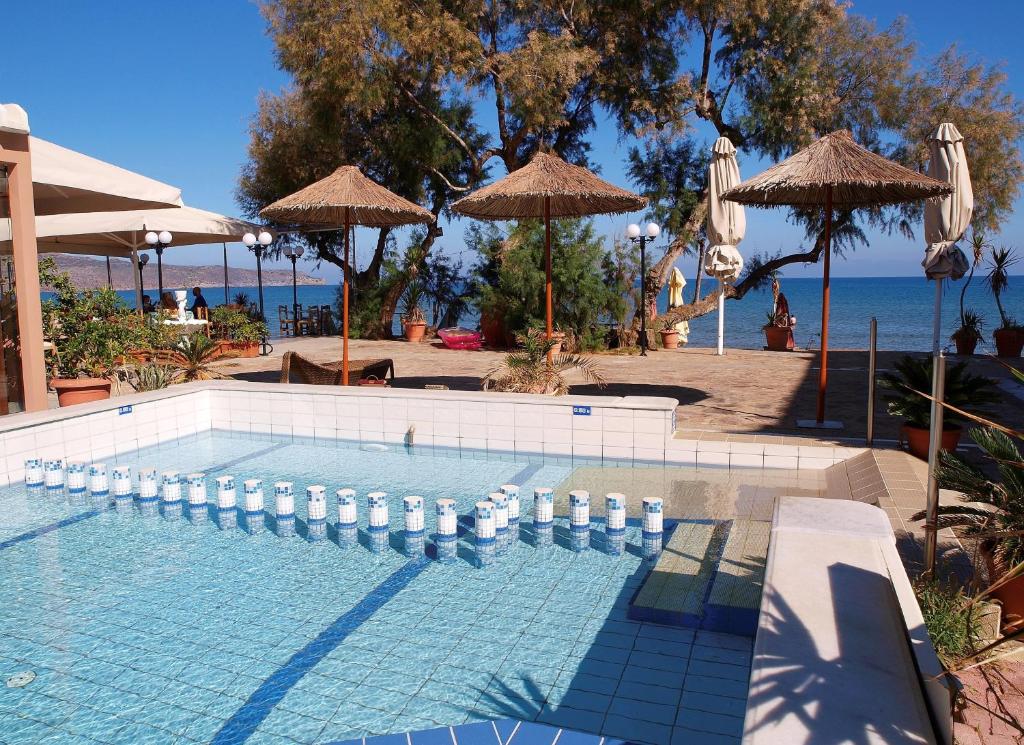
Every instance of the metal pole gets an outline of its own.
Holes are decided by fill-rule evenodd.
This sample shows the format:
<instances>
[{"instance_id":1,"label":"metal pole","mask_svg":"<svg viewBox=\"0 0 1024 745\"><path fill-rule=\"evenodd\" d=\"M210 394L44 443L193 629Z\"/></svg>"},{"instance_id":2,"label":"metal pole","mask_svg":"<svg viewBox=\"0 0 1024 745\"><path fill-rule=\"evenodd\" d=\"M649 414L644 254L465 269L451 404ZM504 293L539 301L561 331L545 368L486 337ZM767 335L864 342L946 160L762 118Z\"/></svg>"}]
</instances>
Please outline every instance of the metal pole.
<instances>
[{"instance_id":1,"label":"metal pole","mask_svg":"<svg viewBox=\"0 0 1024 745\"><path fill-rule=\"evenodd\" d=\"M551 237L550 224L551 219L550 210L550 197L544 197L545 246L545 293L546 315L546 339L551 340L553 336L553 316L552 283ZM549 365L553 364L553 349L549 349L547 356L547 361Z\"/></svg>"},{"instance_id":2,"label":"metal pole","mask_svg":"<svg viewBox=\"0 0 1024 745\"><path fill-rule=\"evenodd\" d=\"M295 324L293 328L294 335L297 337L299 335L298 316L297 289L297 278L296 267L297 257L293 255L290 257L293 270L293 317L295 320Z\"/></svg>"},{"instance_id":3,"label":"metal pole","mask_svg":"<svg viewBox=\"0 0 1024 745\"><path fill-rule=\"evenodd\" d=\"M106 267L108 283L108 288L112 290L113 289L112 284L112 278L110 258L109 255L106 259Z\"/></svg>"},{"instance_id":4,"label":"metal pole","mask_svg":"<svg viewBox=\"0 0 1024 745\"><path fill-rule=\"evenodd\" d=\"M266 248L262 245L258 245L253 249L256 256L257 264L258 291L259 301L260 320L266 325L266 319L264 309L264 299L262 277L262 256ZM261 340L261 355L264 356L268 355L272 349L267 340L267 336L263 336Z\"/></svg>"},{"instance_id":5,"label":"metal pole","mask_svg":"<svg viewBox=\"0 0 1024 745\"><path fill-rule=\"evenodd\" d=\"M139 253L133 242L131 257L132 265L134 269L134 280L136 300L136 308L138 313L143 314L143 303L142 298L144 291L144 286L142 274L142 266L139 260Z\"/></svg>"},{"instance_id":6,"label":"metal pole","mask_svg":"<svg viewBox=\"0 0 1024 745\"><path fill-rule=\"evenodd\" d=\"M229 290L228 267L226 243L222 243L223 248L224 278L224 289L225 305L229 305Z\"/></svg>"},{"instance_id":7,"label":"metal pole","mask_svg":"<svg viewBox=\"0 0 1024 745\"><path fill-rule=\"evenodd\" d=\"M944 353L941 352L933 357L933 379L931 413L931 425L929 447L928 476L925 527L925 573L933 577L936 563L937 537L937 525L939 486L937 476L937 470L940 460L944 408L941 404L944 398L946 361Z\"/></svg>"},{"instance_id":8,"label":"metal pole","mask_svg":"<svg viewBox=\"0 0 1024 745\"><path fill-rule=\"evenodd\" d=\"M155 250L158 258L158 282L159 294L162 301L163 295L162 261L163 246L158 244Z\"/></svg>"},{"instance_id":9,"label":"metal pole","mask_svg":"<svg viewBox=\"0 0 1024 745\"><path fill-rule=\"evenodd\" d=\"M718 327L717 354L720 356L724 355L724 314L725 302L724 283L722 279L719 279L718 315Z\"/></svg>"},{"instance_id":10,"label":"metal pole","mask_svg":"<svg viewBox=\"0 0 1024 745\"><path fill-rule=\"evenodd\" d=\"M937 355L940 350L941 320L941 312L943 288L942 278L936 278L935 299L933 313L933 355Z\"/></svg>"},{"instance_id":11,"label":"metal pole","mask_svg":"<svg viewBox=\"0 0 1024 745\"><path fill-rule=\"evenodd\" d=\"M866 446L872 448L873 440L875 401L876 379L877 323L876 317L872 317L870 322L869 343L869 360L868 371L869 375L868 386L867 413Z\"/></svg>"},{"instance_id":12,"label":"metal pole","mask_svg":"<svg viewBox=\"0 0 1024 745\"><path fill-rule=\"evenodd\" d=\"M828 185L826 194L825 237L825 249L823 273L823 287L819 384L817 403L816 420L819 427L824 423L827 380L828 333L830 294L830 266L832 215L832 206L833 202L832 187Z\"/></svg>"},{"instance_id":13,"label":"metal pole","mask_svg":"<svg viewBox=\"0 0 1024 745\"><path fill-rule=\"evenodd\" d=\"M342 386L349 386L349 273L350 251L350 214L349 207L345 207L345 213L344 228L345 232L344 245L343 286L343 317L342 321L343 331L343 363Z\"/></svg>"},{"instance_id":14,"label":"metal pole","mask_svg":"<svg viewBox=\"0 0 1024 745\"><path fill-rule=\"evenodd\" d=\"M647 341L646 322L647 310L646 287L646 265L645 248L647 240L645 236L641 236L639 240L640 244L640 292L641 314L640 349L640 356L647 356Z\"/></svg>"}]
</instances>

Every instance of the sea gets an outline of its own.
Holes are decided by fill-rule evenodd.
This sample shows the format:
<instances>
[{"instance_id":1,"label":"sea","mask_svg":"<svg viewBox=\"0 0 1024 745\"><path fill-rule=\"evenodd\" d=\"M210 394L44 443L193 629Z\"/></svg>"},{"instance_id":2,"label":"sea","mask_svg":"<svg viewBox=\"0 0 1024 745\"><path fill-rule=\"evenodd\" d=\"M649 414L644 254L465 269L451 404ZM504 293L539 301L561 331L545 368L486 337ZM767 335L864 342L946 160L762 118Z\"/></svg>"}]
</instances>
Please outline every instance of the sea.
<instances>
[{"instance_id":1,"label":"sea","mask_svg":"<svg viewBox=\"0 0 1024 745\"><path fill-rule=\"evenodd\" d=\"M932 317L935 295L935 285L921 277L893 277L871 278L834 277L831 282L829 349L864 349L868 348L870 319L877 318L879 350L927 351L931 349ZM763 326L772 303L770 290L750 291L742 300L730 300L725 303L725 345L732 348L760 350L764 346ZM820 278L784 278L782 289L797 320L794 335L798 348L817 349L820 344L822 284ZM985 321L984 338L977 349L978 353L995 352L990 332L1000 324L995 302L985 286L984 278L976 276L967 291L965 305L981 314ZM953 349L949 336L958 325L961 282L945 282L942 306L942 344ZM690 321L689 347L714 347L717 342L717 312ZM272 334L276 332L277 307L292 304L292 286L264 287L265 308ZM1010 316L1024 323L1024 276L1013 276L1003 296L1004 307ZM333 285L306 285L297 287L298 301L304 305L335 305L337 287ZM461 327L478 328L479 314L472 308L460 320ZM254 303L259 295L257 287L232 287L229 293L230 298L243 291ZM224 302L223 290L207 288L203 291L212 306ZM689 302L693 296L693 278L689 278L683 297ZM705 279L702 283L702 296L714 289L714 280ZM659 312L667 309L667 289L659 298ZM119 292L129 304L134 304L133 292ZM399 328L397 317L393 329L397 335Z\"/></svg>"}]
</instances>

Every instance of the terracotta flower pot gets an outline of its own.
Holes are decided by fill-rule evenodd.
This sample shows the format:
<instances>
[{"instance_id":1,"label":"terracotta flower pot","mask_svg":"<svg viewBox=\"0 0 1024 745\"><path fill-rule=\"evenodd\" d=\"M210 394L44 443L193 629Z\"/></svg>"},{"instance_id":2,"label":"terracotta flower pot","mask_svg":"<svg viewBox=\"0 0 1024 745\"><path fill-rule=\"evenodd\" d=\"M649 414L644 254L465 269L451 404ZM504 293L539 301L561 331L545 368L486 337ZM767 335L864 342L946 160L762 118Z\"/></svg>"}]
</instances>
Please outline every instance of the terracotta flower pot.
<instances>
[{"instance_id":1,"label":"terracotta flower pot","mask_svg":"<svg viewBox=\"0 0 1024 745\"><path fill-rule=\"evenodd\" d=\"M1021 356L1022 348L1024 348L1024 331L1013 328L1008 329L998 329L993 332L993 336L999 357L1005 357L1016 358Z\"/></svg>"},{"instance_id":2,"label":"terracotta flower pot","mask_svg":"<svg viewBox=\"0 0 1024 745\"><path fill-rule=\"evenodd\" d=\"M958 331L952 337L955 344L957 355L969 356L974 354L978 341L977 335L973 333L966 333Z\"/></svg>"},{"instance_id":3,"label":"terracotta flower pot","mask_svg":"<svg viewBox=\"0 0 1024 745\"><path fill-rule=\"evenodd\" d=\"M763 329L766 339L766 348L770 351L792 351L795 347L792 331L792 327L768 326L764 326Z\"/></svg>"},{"instance_id":4,"label":"terracotta flower pot","mask_svg":"<svg viewBox=\"0 0 1024 745\"><path fill-rule=\"evenodd\" d=\"M1010 633L1024 627L1024 574L1013 579L990 592L990 598L999 601L1002 607L1002 626L1004 633ZM1002 578L1008 572L1010 568L997 561L992 550L992 544L986 542L981 545L981 553L988 571L990 584Z\"/></svg>"},{"instance_id":5,"label":"terracotta flower pot","mask_svg":"<svg viewBox=\"0 0 1024 745\"><path fill-rule=\"evenodd\" d=\"M679 332L674 329L664 329L660 331L663 347L668 350L677 349L679 345Z\"/></svg>"},{"instance_id":6,"label":"terracotta flower pot","mask_svg":"<svg viewBox=\"0 0 1024 745\"><path fill-rule=\"evenodd\" d=\"M425 335L426 325L425 321L407 321L404 325L404 329L405 337L408 342L417 343L422 341Z\"/></svg>"},{"instance_id":7,"label":"terracotta flower pot","mask_svg":"<svg viewBox=\"0 0 1024 745\"><path fill-rule=\"evenodd\" d=\"M927 460L929 455L929 429L904 424L901 429L910 453L922 459ZM962 427L954 426L943 430L940 445L940 450L951 452L955 450L960 440L962 433Z\"/></svg>"},{"instance_id":8,"label":"terracotta flower pot","mask_svg":"<svg viewBox=\"0 0 1024 745\"><path fill-rule=\"evenodd\" d=\"M492 348L502 348L506 347L506 334L504 326L505 322L504 316L492 310L489 310L481 313L480 323L485 345Z\"/></svg>"},{"instance_id":9,"label":"terracotta flower pot","mask_svg":"<svg viewBox=\"0 0 1024 745\"><path fill-rule=\"evenodd\" d=\"M111 391L111 381L103 378L82 378L68 379L56 378L51 381L51 385L57 393L59 406L64 407L99 400L109 399Z\"/></svg>"}]
</instances>

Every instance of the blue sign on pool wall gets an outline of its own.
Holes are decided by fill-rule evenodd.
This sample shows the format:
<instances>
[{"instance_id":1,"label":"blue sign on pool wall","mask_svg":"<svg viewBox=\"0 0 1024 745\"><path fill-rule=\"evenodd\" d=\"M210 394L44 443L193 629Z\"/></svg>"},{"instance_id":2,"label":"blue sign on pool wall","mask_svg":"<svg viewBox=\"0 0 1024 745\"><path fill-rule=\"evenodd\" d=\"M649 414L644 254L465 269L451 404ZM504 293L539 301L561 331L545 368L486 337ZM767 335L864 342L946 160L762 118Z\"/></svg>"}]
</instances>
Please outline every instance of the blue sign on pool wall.
<instances>
[{"instance_id":1,"label":"blue sign on pool wall","mask_svg":"<svg viewBox=\"0 0 1024 745\"><path fill-rule=\"evenodd\" d=\"M127 405L123 406L120 406L118 410L118 415L124 415L132 413L133 409L132 405Z\"/></svg>"},{"instance_id":2,"label":"blue sign on pool wall","mask_svg":"<svg viewBox=\"0 0 1024 745\"><path fill-rule=\"evenodd\" d=\"M591 406L573 406L573 415L578 416L591 416Z\"/></svg>"}]
</instances>

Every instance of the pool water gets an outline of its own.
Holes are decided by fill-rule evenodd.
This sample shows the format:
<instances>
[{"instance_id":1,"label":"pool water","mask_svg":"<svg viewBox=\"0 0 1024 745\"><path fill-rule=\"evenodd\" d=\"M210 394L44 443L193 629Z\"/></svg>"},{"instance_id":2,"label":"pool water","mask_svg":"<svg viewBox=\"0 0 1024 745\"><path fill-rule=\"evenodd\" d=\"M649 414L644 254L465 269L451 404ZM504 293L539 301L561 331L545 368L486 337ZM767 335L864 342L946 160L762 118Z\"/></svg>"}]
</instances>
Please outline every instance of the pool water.
<instances>
[{"instance_id":1,"label":"pool water","mask_svg":"<svg viewBox=\"0 0 1024 745\"><path fill-rule=\"evenodd\" d=\"M557 516L555 546L541 550L529 544L533 487L591 488L598 518L604 491L624 491L632 504L644 496L666 496L666 518L763 518L764 504L774 493L815 492L819 482L802 475L645 469L574 468L571 464L449 457L394 448L384 452L207 434L114 459L107 464L207 472L211 501L215 500L213 476L233 474L240 488L245 478L263 478L268 513L273 514L273 482L294 480L298 536L281 539L268 530L255 534L111 507L104 500L29 492L20 484L0 490L0 681L29 670L37 677L22 688L0 686L0 742L123 743L320 743L505 718L532 720L641 743L737 743L741 733L752 641L750 637L630 620L629 607L653 567L640 556L640 527L627 527L627 551L617 558L601 551L598 521L592 551L570 551L566 519ZM412 493L424 496L427 534L434 530L433 500L453 496L465 516L478 500L505 482L522 486L523 540L485 569L474 565L471 530L461 537L459 559L447 564L401 553L401 498ZM377 555L361 544L343 549L331 538L314 544L303 538L306 485L327 485L329 523L336 519L334 489L352 486L360 496L360 530L366 527L365 494L378 489L389 493L393 547Z\"/></svg>"}]
</instances>

